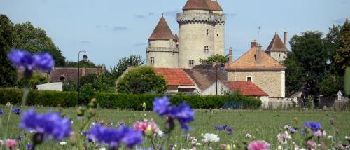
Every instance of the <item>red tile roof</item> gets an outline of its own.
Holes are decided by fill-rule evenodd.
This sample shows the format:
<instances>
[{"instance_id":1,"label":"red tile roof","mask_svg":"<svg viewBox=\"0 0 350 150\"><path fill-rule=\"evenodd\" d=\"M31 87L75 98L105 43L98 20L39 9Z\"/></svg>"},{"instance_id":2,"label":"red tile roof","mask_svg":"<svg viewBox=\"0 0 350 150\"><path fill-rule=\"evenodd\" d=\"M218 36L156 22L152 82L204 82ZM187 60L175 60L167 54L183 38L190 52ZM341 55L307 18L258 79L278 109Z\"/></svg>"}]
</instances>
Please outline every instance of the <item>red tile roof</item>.
<instances>
[{"instance_id":1,"label":"red tile roof","mask_svg":"<svg viewBox=\"0 0 350 150\"><path fill-rule=\"evenodd\" d=\"M209 8L207 4L206 0L188 0L183 8L183 10L209 10Z\"/></svg>"},{"instance_id":2,"label":"red tile roof","mask_svg":"<svg viewBox=\"0 0 350 150\"><path fill-rule=\"evenodd\" d=\"M148 40L165 40L174 39L175 41L176 37L173 34L166 21L164 17L162 16L159 21L157 25L153 31L153 32L149 38Z\"/></svg>"},{"instance_id":3,"label":"red tile roof","mask_svg":"<svg viewBox=\"0 0 350 150\"><path fill-rule=\"evenodd\" d=\"M186 4L183 8L183 10L205 10L218 11L222 11L222 9L218 2L216 1L218 0L188 0Z\"/></svg>"},{"instance_id":4,"label":"red tile roof","mask_svg":"<svg viewBox=\"0 0 350 150\"><path fill-rule=\"evenodd\" d=\"M163 76L168 86L195 86L195 84L191 78L186 74L186 72L181 69L177 68L154 68L155 73L159 75Z\"/></svg>"},{"instance_id":5,"label":"red tile roof","mask_svg":"<svg viewBox=\"0 0 350 150\"><path fill-rule=\"evenodd\" d=\"M268 94L261 89L252 82L246 81L230 81L223 83L232 91L237 91L243 95L246 96L268 96Z\"/></svg>"},{"instance_id":6,"label":"red tile roof","mask_svg":"<svg viewBox=\"0 0 350 150\"><path fill-rule=\"evenodd\" d=\"M261 50L257 47L253 47L241 56L235 61L232 63L230 62L227 67L226 69L232 71L236 71L247 70L252 71L271 70L277 70L277 71L286 69L286 68L263 51Z\"/></svg>"},{"instance_id":7,"label":"red tile roof","mask_svg":"<svg viewBox=\"0 0 350 150\"><path fill-rule=\"evenodd\" d=\"M214 11L222 11L222 9L217 0L206 0L209 10Z\"/></svg>"},{"instance_id":8,"label":"red tile roof","mask_svg":"<svg viewBox=\"0 0 350 150\"><path fill-rule=\"evenodd\" d=\"M275 33L275 34L267 49L266 50L266 51L279 52L287 52L288 50L285 45L282 41L277 33Z\"/></svg>"}]
</instances>

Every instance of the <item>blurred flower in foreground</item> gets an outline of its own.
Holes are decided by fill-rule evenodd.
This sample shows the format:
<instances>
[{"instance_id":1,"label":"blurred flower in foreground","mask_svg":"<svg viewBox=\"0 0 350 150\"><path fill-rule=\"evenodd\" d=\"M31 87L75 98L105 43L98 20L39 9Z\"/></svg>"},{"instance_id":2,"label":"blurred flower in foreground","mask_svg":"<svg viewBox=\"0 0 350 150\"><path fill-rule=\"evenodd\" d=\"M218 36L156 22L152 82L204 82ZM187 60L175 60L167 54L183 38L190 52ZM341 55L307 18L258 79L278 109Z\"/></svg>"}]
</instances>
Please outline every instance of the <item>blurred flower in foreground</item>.
<instances>
[{"instance_id":1,"label":"blurred flower in foreground","mask_svg":"<svg viewBox=\"0 0 350 150\"><path fill-rule=\"evenodd\" d=\"M13 113L17 115L20 115L21 113L21 109L19 108L13 108L12 110L12 114Z\"/></svg>"},{"instance_id":2,"label":"blurred flower in foreground","mask_svg":"<svg viewBox=\"0 0 350 150\"><path fill-rule=\"evenodd\" d=\"M270 148L270 144L262 140L258 140L250 142L248 146L248 150L269 150Z\"/></svg>"},{"instance_id":3,"label":"blurred flower in foreground","mask_svg":"<svg viewBox=\"0 0 350 150\"><path fill-rule=\"evenodd\" d=\"M28 51L16 49L12 49L10 53L8 53L8 57L11 62L13 65L15 67L19 69L23 69L26 71L30 72L35 69L37 69L43 71L51 71L54 66L54 61L51 55L47 53L40 53L33 55L28 52Z\"/></svg>"},{"instance_id":4,"label":"blurred flower in foreground","mask_svg":"<svg viewBox=\"0 0 350 150\"><path fill-rule=\"evenodd\" d=\"M87 138L92 140L92 141L100 143L109 145L110 149L117 149L120 144L120 143L124 143L128 148L131 148L136 145L142 143L142 134L141 132L127 127L123 125L122 125L117 128L111 128L105 127L100 124L94 124L85 134Z\"/></svg>"},{"instance_id":5,"label":"blurred flower in foreground","mask_svg":"<svg viewBox=\"0 0 350 150\"><path fill-rule=\"evenodd\" d=\"M170 106L169 98L165 96L164 97L156 98L155 99L153 103L153 111L157 113L158 115L162 116L166 116L168 119L169 128L173 128L173 120L176 119L178 120L180 124L182 129L186 130L190 130L189 129L188 123L194 120L194 112L187 103L184 102L178 105L179 106L171 105Z\"/></svg>"},{"instance_id":6,"label":"blurred flower in foreground","mask_svg":"<svg viewBox=\"0 0 350 150\"><path fill-rule=\"evenodd\" d=\"M314 122L308 121L310 122L306 122L305 121L304 126L310 129L314 132L315 132L321 129L322 128L320 123L318 122Z\"/></svg>"},{"instance_id":7,"label":"blurred flower in foreground","mask_svg":"<svg viewBox=\"0 0 350 150\"><path fill-rule=\"evenodd\" d=\"M202 135L203 137L202 142L206 143L210 143L219 142L220 141L220 137L219 139L218 135L213 134L209 133L204 133L206 134Z\"/></svg>"},{"instance_id":8,"label":"blurred flower in foreground","mask_svg":"<svg viewBox=\"0 0 350 150\"><path fill-rule=\"evenodd\" d=\"M0 116L4 114L4 112L1 108L0 111Z\"/></svg>"},{"instance_id":9,"label":"blurred flower in foreground","mask_svg":"<svg viewBox=\"0 0 350 150\"><path fill-rule=\"evenodd\" d=\"M65 138L70 136L71 132L71 124L69 119L67 118L62 118L59 113L50 112L45 114L38 114L33 110L32 109L23 113L19 126L20 128L28 130L29 132L33 132L41 134L46 137L47 136L52 137L57 140L61 140Z\"/></svg>"},{"instance_id":10,"label":"blurred flower in foreground","mask_svg":"<svg viewBox=\"0 0 350 150\"><path fill-rule=\"evenodd\" d=\"M16 141L13 139L7 139L5 145L8 149L13 150L11 149L15 149L16 145Z\"/></svg>"}]
</instances>

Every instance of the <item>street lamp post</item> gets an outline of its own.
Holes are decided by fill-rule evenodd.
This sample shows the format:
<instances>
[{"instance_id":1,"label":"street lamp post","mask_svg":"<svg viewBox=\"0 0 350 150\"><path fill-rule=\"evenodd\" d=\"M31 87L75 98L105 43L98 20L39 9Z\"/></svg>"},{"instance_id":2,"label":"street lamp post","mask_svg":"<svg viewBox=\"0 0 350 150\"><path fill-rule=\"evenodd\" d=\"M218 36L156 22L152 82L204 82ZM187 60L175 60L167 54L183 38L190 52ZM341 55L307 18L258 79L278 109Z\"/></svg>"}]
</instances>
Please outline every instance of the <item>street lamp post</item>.
<instances>
[{"instance_id":1,"label":"street lamp post","mask_svg":"<svg viewBox=\"0 0 350 150\"><path fill-rule=\"evenodd\" d=\"M80 57L80 53L86 53L86 51L85 50L81 50L78 52L78 56L77 67L78 71L77 86L77 98L79 102L80 88L80 67L79 65L80 61L79 63L80 59L79 61Z\"/></svg>"}]
</instances>

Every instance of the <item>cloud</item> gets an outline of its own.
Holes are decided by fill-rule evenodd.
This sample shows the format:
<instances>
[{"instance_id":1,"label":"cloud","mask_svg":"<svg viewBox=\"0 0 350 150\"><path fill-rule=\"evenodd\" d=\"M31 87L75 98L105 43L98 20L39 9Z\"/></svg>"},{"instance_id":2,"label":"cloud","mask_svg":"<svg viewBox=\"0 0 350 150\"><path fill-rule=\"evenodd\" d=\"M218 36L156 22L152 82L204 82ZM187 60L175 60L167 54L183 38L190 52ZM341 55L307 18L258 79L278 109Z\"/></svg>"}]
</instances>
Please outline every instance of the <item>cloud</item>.
<instances>
[{"instance_id":1,"label":"cloud","mask_svg":"<svg viewBox=\"0 0 350 150\"><path fill-rule=\"evenodd\" d=\"M176 10L171 10L173 11L168 11L164 12L164 15L167 16L172 17L176 17L176 14L179 12Z\"/></svg>"},{"instance_id":2,"label":"cloud","mask_svg":"<svg viewBox=\"0 0 350 150\"><path fill-rule=\"evenodd\" d=\"M123 26L114 26L113 29L113 31L124 31L128 29L127 27Z\"/></svg>"},{"instance_id":3,"label":"cloud","mask_svg":"<svg viewBox=\"0 0 350 150\"><path fill-rule=\"evenodd\" d=\"M346 18L337 18L339 19L334 19L333 22L337 24L343 24L345 22Z\"/></svg>"},{"instance_id":4,"label":"cloud","mask_svg":"<svg viewBox=\"0 0 350 150\"><path fill-rule=\"evenodd\" d=\"M133 46L138 47L147 45L147 43L137 43L133 44Z\"/></svg>"},{"instance_id":5,"label":"cloud","mask_svg":"<svg viewBox=\"0 0 350 150\"><path fill-rule=\"evenodd\" d=\"M92 42L87 40L83 40L81 41L80 42L80 43L85 44L90 44Z\"/></svg>"},{"instance_id":6,"label":"cloud","mask_svg":"<svg viewBox=\"0 0 350 150\"><path fill-rule=\"evenodd\" d=\"M142 19L146 17L147 16L138 14L134 16L138 19Z\"/></svg>"}]
</instances>

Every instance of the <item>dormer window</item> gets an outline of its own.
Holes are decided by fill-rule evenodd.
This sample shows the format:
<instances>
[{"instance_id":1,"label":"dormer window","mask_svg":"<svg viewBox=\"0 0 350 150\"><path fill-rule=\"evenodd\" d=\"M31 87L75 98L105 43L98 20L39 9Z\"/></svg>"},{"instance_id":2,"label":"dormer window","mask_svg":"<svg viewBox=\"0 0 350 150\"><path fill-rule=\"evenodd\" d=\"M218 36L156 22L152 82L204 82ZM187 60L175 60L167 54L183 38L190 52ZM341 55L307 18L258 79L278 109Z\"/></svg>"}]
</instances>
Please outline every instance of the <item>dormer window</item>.
<instances>
[{"instance_id":1,"label":"dormer window","mask_svg":"<svg viewBox=\"0 0 350 150\"><path fill-rule=\"evenodd\" d=\"M194 60L189 60L189 67L193 67L194 65Z\"/></svg>"},{"instance_id":2,"label":"dormer window","mask_svg":"<svg viewBox=\"0 0 350 150\"><path fill-rule=\"evenodd\" d=\"M252 81L252 77L251 76L247 76L246 79L246 81L251 82Z\"/></svg>"}]
</instances>

